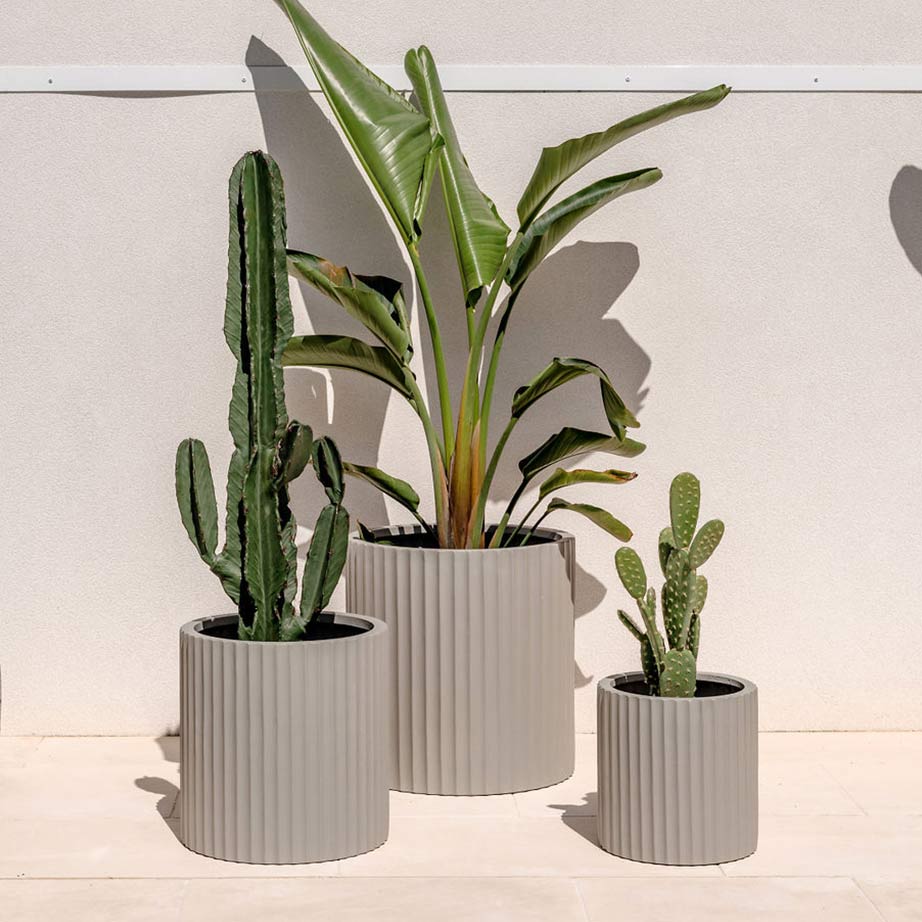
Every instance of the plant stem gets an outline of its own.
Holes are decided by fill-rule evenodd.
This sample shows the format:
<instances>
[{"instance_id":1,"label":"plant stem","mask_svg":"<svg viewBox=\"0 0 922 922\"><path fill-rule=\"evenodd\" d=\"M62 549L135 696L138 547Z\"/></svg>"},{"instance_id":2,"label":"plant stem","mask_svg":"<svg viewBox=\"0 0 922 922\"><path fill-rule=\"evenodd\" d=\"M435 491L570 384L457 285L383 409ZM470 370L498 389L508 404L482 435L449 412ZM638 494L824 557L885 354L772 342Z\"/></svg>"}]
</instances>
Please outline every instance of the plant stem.
<instances>
[{"instance_id":1,"label":"plant stem","mask_svg":"<svg viewBox=\"0 0 922 922\"><path fill-rule=\"evenodd\" d=\"M445 476L445 463L439 441L421 392L413 377L408 374L407 379L413 395L413 404L424 428L429 455L433 482L433 493L437 525L446 522L446 511L442 499L442 491L440 485Z\"/></svg>"},{"instance_id":2,"label":"plant stem","mask_svg":"<svg viewBox=\"0 0 922 922\"><path fill-rule=\"evenodd\" d=\"M485 382L481 412L482 416L488 423L481 428L481 449L485 454L486 448L489 419L499 359L510 314L520 290L518 289L510 295L495 335Z\"/></svg>"},{"instance_id":3,"label":"plant stem","mask_svg":"<svg viewBox=\"0 0 922 922\"><path fill-rule=\"evenodd\" d=\"M411 242L407 247L411 259L424 308L431 340L436 371L443 437L445 463L449 465L454 449L454 424L444 352L440 331L431 296L416 244ZM433 485L438 493L437 484Z\"/></svg>"},{"instance_id":4,"label":"plant stem","mask_svg":"<svg viewBox=\"0 0 922 922\"><path fill-rule=\"evenodd\" d=\"M514 529L508 539L507 544L511 544L511 543L524 526L526 522L538 507L540 505L541 499L539 498L528 510Z\"/></svg>"},{"instance_id":5,"label":"plant stem","mask_svg":"<svg viewBox=\"0 0 922 922\"><path fill-rule=\"evenodd\" d=\"M474 531L482 531L484 526L485 507L488 498L489 490L505 445L518 420L518 417L512 417L506 427L495 447L481 485L481 490L478 502L474 526ZM480 423L483 425L483 418Z\"/></svg>"},{"instance_id":6,"label":"plant stem","mask_svg":"<svg viewBox=\"0 0 922 922\"><path fill-rule=\"evenodd\" d=\"M490 543L491 548L500 546L505 533L505 529L514 508L525 489L529 481L524 478L510 500Z\"/></svg>"}]
</instances>

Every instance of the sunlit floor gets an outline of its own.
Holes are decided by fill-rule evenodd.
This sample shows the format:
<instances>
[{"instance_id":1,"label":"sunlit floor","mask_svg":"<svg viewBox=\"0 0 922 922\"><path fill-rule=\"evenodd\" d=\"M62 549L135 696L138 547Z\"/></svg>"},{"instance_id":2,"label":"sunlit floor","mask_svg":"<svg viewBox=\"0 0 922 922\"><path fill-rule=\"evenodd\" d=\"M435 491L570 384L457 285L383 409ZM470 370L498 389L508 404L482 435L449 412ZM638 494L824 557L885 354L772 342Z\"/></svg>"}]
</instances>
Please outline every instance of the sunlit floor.
<instances>
[{"instance_id":1,"label":"sunlit floor","mask_svg":"<svg viewBox=\"0 0 922 922\"><path fill-rule=\"evenodd\" d=\"M707 922L778 919L787 922L920 922L922 918L922 733L762 734L760 847L754 856L725 866L681 869L632 863L603 853L595 844L595 739L587 734L577 737L577 771L569 781L541 791L487 798L441 798L393 793L390 839L380 850L348 860L309 866L259 867L215 861L188 852L177 840L178 741L174 738L0 738L0 918L5 922L117 922L191 920L323 920L477 922L664 920Z\"/></svg>"}]
</instances>

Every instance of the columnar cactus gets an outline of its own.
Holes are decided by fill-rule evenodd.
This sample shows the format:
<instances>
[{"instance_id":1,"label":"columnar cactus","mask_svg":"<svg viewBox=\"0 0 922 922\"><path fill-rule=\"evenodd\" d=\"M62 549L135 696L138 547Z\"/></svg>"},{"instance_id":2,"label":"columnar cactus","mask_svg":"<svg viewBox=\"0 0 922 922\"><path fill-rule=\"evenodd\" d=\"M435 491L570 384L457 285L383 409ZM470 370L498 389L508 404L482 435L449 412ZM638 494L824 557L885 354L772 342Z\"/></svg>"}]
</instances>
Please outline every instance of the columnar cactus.
<instances>
[{"instance_id":1,"label":"columnar cactus","mask_svg":"<svg viewBox=\"0 0 922 922\"><path fill-rule=\"evenodd\" d=\"M700 616L707 596L708 582L697 571L711 556L724 534L724 522L715 519L707 522L696 532L700 502L700 483L694 475L683 472L674 478L670 490L670 524L659 535L659 561L665 580L661 595L665 640L656 625L656 591L647 585L647 576L639 556L632 548L622 547L615 555L616 569L625 588L636 601L646 630L642 630L624 610L618 610L618 618L640 642L643 673L651 692L666 697L694 697L696 685L696 665L700 636Z\"/></svg>"},{"instance_id":2,"label":"columnar cactus","mask_svg":"<svg viewBox=\"0 0 922 922\"><path fill-rule=\"evenodd\" d=\"M318 613L326 606L345 563L349 521L343 502L343 466L334 442L326 437L314 441L310 428L287 418L281 355L293 331L286 262L286 222L282 179L276 163L266 153L254 152L244 155L232 170L229 189L230 211L229 264L224 334L237 363L229 411L229 426L234 444L227 477L226 534L223 549L218 551L217 511L213 481L205 445L197 439L184 439L176 453L176 494L184 527L200 555L238 607L240 639L262 641L295 640L303 636ZM317 521L307 557L299 609L293 608L297 582L296 522L289 506L288 483L299 475L311 462L329 500Z\"/></svg>"}]
</instances>

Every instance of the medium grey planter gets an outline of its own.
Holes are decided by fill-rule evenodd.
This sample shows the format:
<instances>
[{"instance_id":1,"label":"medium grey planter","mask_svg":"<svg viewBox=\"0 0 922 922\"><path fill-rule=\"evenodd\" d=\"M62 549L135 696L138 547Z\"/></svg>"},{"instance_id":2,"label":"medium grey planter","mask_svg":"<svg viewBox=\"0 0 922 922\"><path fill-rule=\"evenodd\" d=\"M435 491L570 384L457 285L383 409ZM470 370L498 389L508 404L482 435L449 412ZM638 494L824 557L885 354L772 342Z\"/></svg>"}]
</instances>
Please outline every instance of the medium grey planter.
<instances>
[{"instance_id":1,"label":"medium grey planter","mask_svg":"<svg viewBox=\"0 0 922 922\"><path fill-rule=\"evenodd\" d=\"M755 852L758 834L758 742L757 689L751 682L728 676L698 673L698 698L659 698L627 690L644 686L642 673L628 673L607 677L598 683L598 831L601 847L615 855L639 861L675 865L713 864L742 858Z\"/></svg>"},{"instance_id":2,"label":"medium grey planter","mask_svg":"<svg viewBox=\"0 0 922 922\"><path fill-rule=\"evenodd\" d=\"M547 786L571 776L574 762L574 629L573 578L575 539L566 533L538 529L539 543L519 548L484 550L449 550L380 544L352 538L346 570L347 608L385 620L391 632L391 785L398 790L445 795L498 794ZM420 534L418 526L376 530L375 536L407 541Z\"/></svg>"},{"instance_id":3,"label":"medium grey planter","mask_svg":"<svg viewBox=\"0 0 922 922\"><path fill-rule=\"evenodd\" d=\"M181 690L180 839L191 850L214 858L253 863L298 863L338 859L370 850L385 842L388 829L387 626L373 619L336 613L333 622L339 629L360 628L361 634L287 643L247 642L205 633L216 630L232 634L236 630L237 615L197 620L183 626L180 633Z\"/></svg>"}]
</instances>

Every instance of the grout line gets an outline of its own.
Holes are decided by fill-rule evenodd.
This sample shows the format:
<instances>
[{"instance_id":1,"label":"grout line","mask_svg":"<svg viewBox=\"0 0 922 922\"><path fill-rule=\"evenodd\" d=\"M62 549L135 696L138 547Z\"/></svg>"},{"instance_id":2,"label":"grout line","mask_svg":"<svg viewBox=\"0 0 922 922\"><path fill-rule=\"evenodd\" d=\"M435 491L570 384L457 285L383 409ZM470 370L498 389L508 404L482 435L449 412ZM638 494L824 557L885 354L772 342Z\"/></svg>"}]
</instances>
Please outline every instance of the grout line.
<instances>
[{"instance_id":1,"label":"grout line","mask_svg":"<svg viewBox=\"0 0 922 922\"><path fill-rule=\"evenodd\" d=\"M825 761L819 761L814 763L846 797L860 811L860 815L867 816L871 816L868 812L862 805L833 772Z\"/></svg>"},{"instance_id":2,"label":"grout line","mask_svg":"<svg viewBox=\"0 0 922 922\"><path fill-rule=\"evenodd\" d=\"M585 900L577 879L573 878L568 878L575 892L585 922L591 922L589 913L585 903Z\"/></svg>"},{"instance_id":3,"label":"grout line","mask_svg":"<svg viewBox=\"0 0 922 922\"><path fill-rule=\"evenodd\" d=\"M887 918L868 893L863 888L858 878L854 877L850 878L865 901L869 904L872 909L883 922L886 922Z\"/></svg>"}]
</instances>

